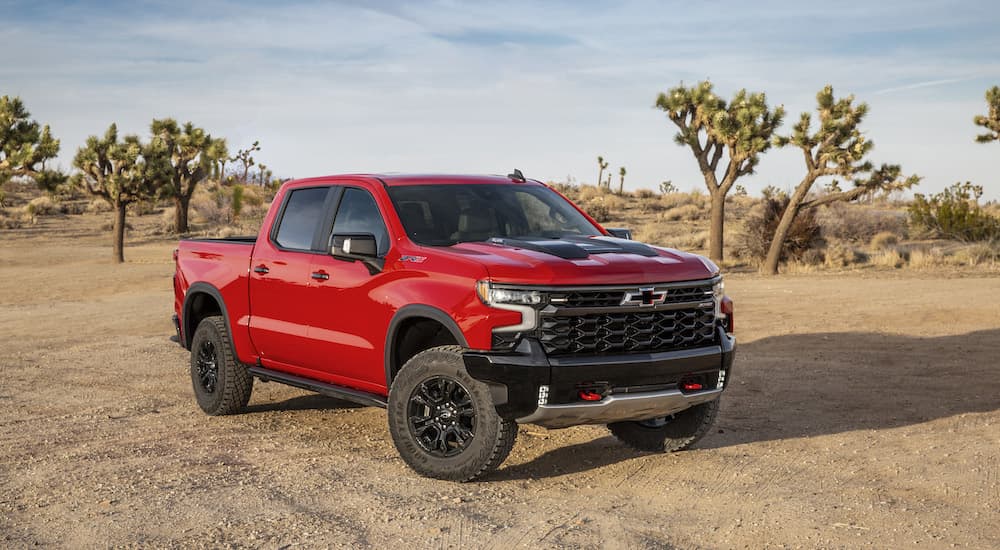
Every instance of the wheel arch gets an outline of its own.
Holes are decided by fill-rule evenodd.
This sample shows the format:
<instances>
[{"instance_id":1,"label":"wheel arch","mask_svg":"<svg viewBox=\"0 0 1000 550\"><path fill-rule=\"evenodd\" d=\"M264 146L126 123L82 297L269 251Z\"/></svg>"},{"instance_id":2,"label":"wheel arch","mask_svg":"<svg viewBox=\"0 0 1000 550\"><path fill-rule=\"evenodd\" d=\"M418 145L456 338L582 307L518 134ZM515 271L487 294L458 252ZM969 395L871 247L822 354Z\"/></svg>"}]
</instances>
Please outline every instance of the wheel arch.
<instances>
[{"instance_id":1,"label":"wheel arch","mask_svg":"<svg viewBox=\"0 0 1000 550\"><path fill-rule=\"evenodd\" d=\"M193 334L201 320L214 314L221 314L224 320L230 343L234 347L233 352L235 357L235 346L232 341L232 327L225 303L220 291L211 284L203 282L196 282L189 287L186 293L182 309L181 324L183 344L186 349L190 350Z\"/></svg>"},{"instance_id":2,"label":"wheel arch","mask_svg":"<svg viewBox=\"0 0 1000 550\"><path fill-rule=\"evenodd\" d=\"M468 349L468 343L461 329L453 318L444 311L432 306L420 304L411 304L399 309L390 321L386 337L384 356L385 382L387 389L391 384L393 379L406 360L420 351L448 343L452 343ZM412 349L401 349L401 345L406 345L403 339L410 330L417 326L419 330L428 330L433 325L439 327L453 342L441 342L440 338L443 335L439 332L435 333L434 337L423 342Z\"/></svg>"}]
</instances>

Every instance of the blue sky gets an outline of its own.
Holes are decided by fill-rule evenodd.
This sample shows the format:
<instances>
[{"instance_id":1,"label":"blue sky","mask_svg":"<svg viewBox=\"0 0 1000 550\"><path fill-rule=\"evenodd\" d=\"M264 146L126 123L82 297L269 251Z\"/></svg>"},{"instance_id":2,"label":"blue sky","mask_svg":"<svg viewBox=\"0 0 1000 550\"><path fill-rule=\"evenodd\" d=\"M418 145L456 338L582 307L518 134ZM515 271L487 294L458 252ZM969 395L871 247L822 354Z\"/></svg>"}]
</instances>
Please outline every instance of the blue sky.
<instances>
[{"instance_id":1,"label":"blue sky","mask_svg":"<svg viewBox=\"0 0 1000 550\"><path fill-rule=\"evenodd\" d=\"M875 145L873 161L898 163L925 178L920 190L933 192L961 179L985 185L988 198L1000 199L1000 143L975 144L972 116L985 112L984 90L1000 82L1000 10L993 2L593 2L218 2L61 2L0 0L3 21L0 95L21 95L35 118L50 124L64 146L60 161L65 168L84 139L116 121L124 131L145 134L151 118L168 116L191 121L228 140L232 152L259 138L263 149L258 157L280 175L300 177L332 173L393 171L505 173L516 166L535 179L595 181L597 154L628 170L626 188L654 188L668 179L684 190L704 187L691 153L673 143L674 128L653 106L656 95L681 82L691 84L708 77L725 97L740 88L766 92L771 105L784 104L791 120L813 108L815 93L829 82L838 94L852 93L871 106L865 130ZM802 175L801 155L792 150L771 150L745 185L754 193L768 184L791 188Z\"/></svg>"}]
</instances>

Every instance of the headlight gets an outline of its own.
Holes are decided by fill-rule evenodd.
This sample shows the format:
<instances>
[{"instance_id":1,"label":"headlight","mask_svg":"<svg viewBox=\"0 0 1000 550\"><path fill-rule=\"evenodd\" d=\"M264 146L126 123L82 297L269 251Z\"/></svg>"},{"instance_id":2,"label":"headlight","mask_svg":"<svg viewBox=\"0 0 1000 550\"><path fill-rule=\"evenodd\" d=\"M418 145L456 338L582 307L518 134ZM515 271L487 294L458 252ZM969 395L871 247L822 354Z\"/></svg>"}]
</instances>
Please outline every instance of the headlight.
<instances>
[{"instance_id":1,"label":"headlight","mask_svg":"<svg viewBox=\"0 0 1000 550\"><path fill-rule=\"evenodd\" d=\"M493 286L489 281L479 281L477 284L477 294L481 301L486 305L495 306L499 304L527 305L531 306L543 303L543 294L536 290L528 290L505 288Z\"/></svg>"},{"instance_id":2,"label":"headlight","mask_svg":"<svg viewBox=\"0 0 1000 550\"><path fill-rule=\"evenodd\" d=\"M721 308L722 300L725 295L725 288L723 280L720 278L713 286L713 296L715 304L715 315L716 319L721 319L723 315Z\"/></svg>"}]
</instances>

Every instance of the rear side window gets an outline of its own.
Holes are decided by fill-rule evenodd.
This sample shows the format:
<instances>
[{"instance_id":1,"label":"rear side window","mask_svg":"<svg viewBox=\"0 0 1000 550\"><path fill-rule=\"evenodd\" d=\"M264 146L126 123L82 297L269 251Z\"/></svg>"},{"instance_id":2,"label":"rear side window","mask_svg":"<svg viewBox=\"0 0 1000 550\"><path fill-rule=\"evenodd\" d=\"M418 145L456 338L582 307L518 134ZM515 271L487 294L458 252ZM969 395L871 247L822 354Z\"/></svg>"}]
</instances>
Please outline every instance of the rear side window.
<instances>
[{"instance_id":1,"label":"rear side window","mask_svg":"<svg viewBox=\"0 0 1000 550\"><path fill-rule=\"evenodd\" d=\"M372 196L366 191L355 188L346 188L335 218L333 229L333 234L367 233L374 235L377 243L377 251L380 256L387 252L389 245L389 239L387 230L380 212Z\"/></svg>"},{"instance_id":2,"label":"rear side window","mask_svg":"<svg viewBox=\"0 0 1000 550\"><path fill-rule=\"evenodd\" d=\"M284 209L274 241L283 248L308 251L312 248L313 239L321 220L328 188L310 188L292 191Z\"/></svg>"}]
</instances>

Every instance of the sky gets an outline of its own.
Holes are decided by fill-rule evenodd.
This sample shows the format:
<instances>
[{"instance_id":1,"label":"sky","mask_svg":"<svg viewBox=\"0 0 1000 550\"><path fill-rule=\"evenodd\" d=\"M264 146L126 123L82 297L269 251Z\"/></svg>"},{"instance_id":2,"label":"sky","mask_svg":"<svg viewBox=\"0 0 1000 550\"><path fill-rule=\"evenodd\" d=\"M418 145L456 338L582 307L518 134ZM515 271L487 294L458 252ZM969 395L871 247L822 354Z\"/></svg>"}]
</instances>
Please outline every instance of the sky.
<instances>
[{"instance_id":1,"label":"sky","mask_svg":"<svg viewBox=\"0 0 1000 550\"><path fill-rule=\"evenodd\" d=\"M35 119L50 125L63 146L57 164L69 169L75 151L89 135L101 133L114 121L122 132L146 135L152 118L170 117L191 122L227 140L231 153L259 139L258 159L284 178L353 172L425 172L506 174L516 167L528 177L549 181L595 182L601 154L615 173L626 166L625 189L656 188L666 179L682 190L705 188L691 151L674 144L675 127L653 104L659 92L709 79L724 98L741 88L766 93L769 104L786 106L785 133L801 112L815 108L815 93L827 84L871 106L863 130L875 146L871 160L901 164L905 173L924 176L918 192L935 192L961 179L985 186L987 199L1000 199L1000 143L976 144L973 116L986 113L985 90L1000 83L1000 9L991 1L771 2L625 2L289 1L0 1L0 95L20 95ZM763 156L755 174L740 181L752 194L769 185L791 189L804 175L801 151L772 149Z\"/></svg>"}]
</instances>

